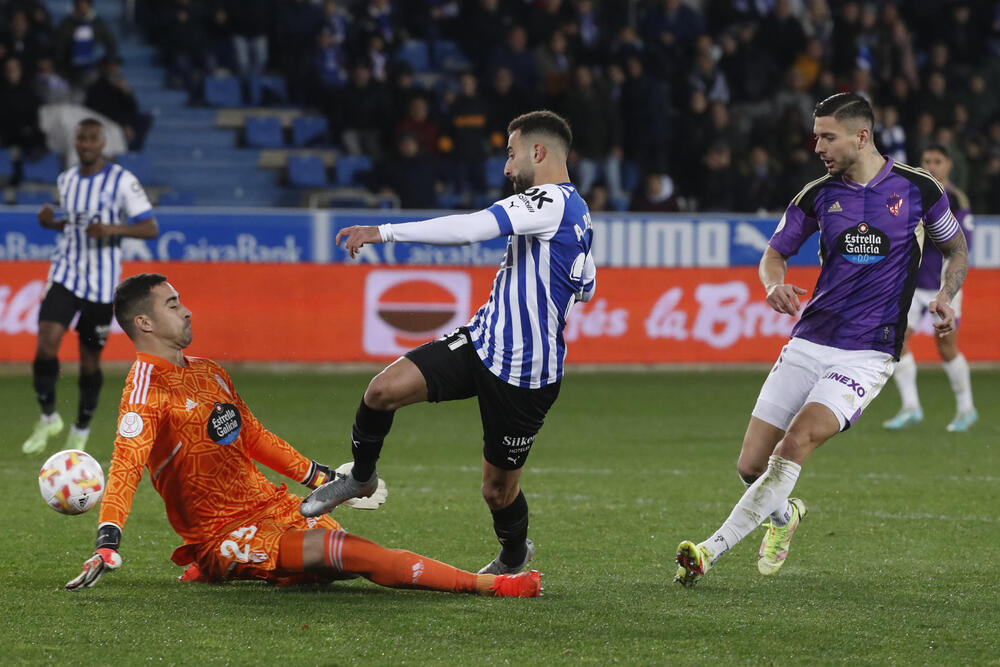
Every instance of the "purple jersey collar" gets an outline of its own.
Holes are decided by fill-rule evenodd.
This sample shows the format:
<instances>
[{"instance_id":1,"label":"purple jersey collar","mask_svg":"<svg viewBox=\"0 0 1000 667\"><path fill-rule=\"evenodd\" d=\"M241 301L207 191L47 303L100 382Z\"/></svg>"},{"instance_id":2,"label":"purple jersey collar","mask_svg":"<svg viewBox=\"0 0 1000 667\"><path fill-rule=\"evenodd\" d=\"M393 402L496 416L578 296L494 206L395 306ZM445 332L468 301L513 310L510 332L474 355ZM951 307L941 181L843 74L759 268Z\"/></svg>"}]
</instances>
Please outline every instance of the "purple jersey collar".
<instances>
[{"instance_id":1,"label":"purple jersey collar","mask_svg":"<svg viewBox=\"0 0 1000 667\"><path fill-rule=\"evenodd\" d=\"M886 178L891 172L895 162L891 156L883 155L886 160L886 164L870 182L866 185L862 185L851 180L842 175L841 180L845 185L853 189L862 189L866 187L873 187Z\"/></svg>"}]
</instances>

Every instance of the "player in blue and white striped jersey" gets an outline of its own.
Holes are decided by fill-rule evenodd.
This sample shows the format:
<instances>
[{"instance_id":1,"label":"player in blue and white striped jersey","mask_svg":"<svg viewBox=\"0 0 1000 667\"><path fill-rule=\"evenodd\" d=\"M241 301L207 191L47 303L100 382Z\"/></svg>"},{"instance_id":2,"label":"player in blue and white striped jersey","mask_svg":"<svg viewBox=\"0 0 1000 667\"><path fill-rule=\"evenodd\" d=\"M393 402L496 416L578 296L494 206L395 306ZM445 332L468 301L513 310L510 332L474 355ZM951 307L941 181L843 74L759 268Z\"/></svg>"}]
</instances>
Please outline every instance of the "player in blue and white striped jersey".
<instances>
[{"instance_id":1,"label":"player in blue and white striped jersey","mask_svg":"<svg viewBox=\"0 0 1000 667\"><path fill-rule=\"evenodd\" d=\"M105 138L102 125L96 119L83 119L76 128L75 145L80 164L63 172L58 178L59 204L66 212L66 217L56 220L53 208L46 204L37 215L41 226L61 233L50 267L46 289L39 313L38 337L32 381L43 414L21 450L29 455L45 448L48 439L62 430L63 421L55 409L55 388L59 373L58 351L63 337L75 316L80 313L76 327L79 338L80 370L79 382L80 394L77 420L70 431L67 448L84 450L89 433L89 423L96 407L103 379L100 367L100 357L110 329L113 293L121 274L121 241L123 237L156 238L158 226L145 192L133 174L103 157Z\"/></svg>"},{"instance_id":2,"label":"player in blue and white striped jersey","mask_svg":"<svg viewBox=\"0 0 1000 667\"><path fill-rule=\"evenodd\" d=\"M569 180L566 161L573 137L566 121L550 111L535 111L514 119L508 126L508 155L504 175L512 181L515 194L479 212L408 223L350 227L336 235L353 257L365 243L406 242L462 244L509 236L508 246L488 300L465 328L409 352L372 379L357 412L353 430L354 467L350 475L340 475L308 496L300 509L305 516L318 516L351 497L370 495L378 481L375 464L397 408L419 402L478 398L484 430L483 471L483 496L491 510L502 552L480 573L505 574L520 571L532 557L535 546L527 539L528 507L519 485L521 469L547 412L558 395L566 351L563 329L574 302L590 300L596 285L596 270L591 254L593 232L588 208Z\"/></svg>"}]
</instances>

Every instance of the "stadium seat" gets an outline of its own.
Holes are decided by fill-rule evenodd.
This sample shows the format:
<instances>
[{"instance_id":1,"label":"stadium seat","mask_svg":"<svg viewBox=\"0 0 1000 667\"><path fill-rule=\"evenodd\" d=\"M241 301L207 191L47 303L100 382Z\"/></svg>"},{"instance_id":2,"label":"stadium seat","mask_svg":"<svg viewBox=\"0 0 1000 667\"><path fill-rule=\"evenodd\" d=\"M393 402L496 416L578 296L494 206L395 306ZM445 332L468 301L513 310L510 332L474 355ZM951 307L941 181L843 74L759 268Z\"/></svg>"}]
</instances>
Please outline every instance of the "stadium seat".
<instances>
[{"instance_id":1,"label":"stadium seat","mask_svg":"<svg viewBox=\"0 0 1000 667\"><path fill-rule=\"evenodd\" d=\"M131 172L139 181L142 185L148 185L154 183L152 164L149 158L145 155L141 153L125 153L116 157L115 161L124 168Z\"/></svg>"},{"instance_id":2,"label":"stadium seat","mask_svg":"<svg viewBox=\"0 0 1000 667\"><path fill-rule=\"evenodd\" d=\"M246 120L245 131L246 143L248 147L257 148L280 148L284 146L281 122L279 118L271 116L249 116Z\"/></svg>"},{"instance_id":3,"label":"stadium seat","mask_svg":"<svg viewBox=\"0 0 1000 667\"><path fill-rule=\"evenodd\" d=\"M406 40L394 58L398 61L409 63L414 72L426 72L431 70L430 55L427 43L421 40Z\"/></svg>"},{"instance_id":4,"label":"stadium seat","mask_svg":"<svg viewBox=\"0 0 1000 667\"><path fill-rule=\"evenodd\" d=\"M18 190L16 193L16 203L20 205L35 205L54 204L54 199L52 192L45 190Z\"/></svg>"},{"instance_id":5,"label":"stadium seat","mask_svg":"<svg viewBox=\"0 0 1000 667\"><path fill-rule=\"evenodd\" d=\"M292 122L292 145L296 147L301 147L325 143L328 131L328 127L326 118L322 116L298 116Z\"/></svg>"},{"instance_id":6,"label":"stadium seat","mask_svg":"<svg viewBox=\"0 0 1000 667\"><path fill-rule=\"evenodd\" d=\"M267 106L285 104L289 101L285 79L280 76L268 76L251 76L249 80L249 87L250 105L255 106Z\"/></svg>"},{"instance_id":7,"label":"stadium seat","mask_svg":"<svg viewBox=\"0 0 1000 667\"><path fill-rule=\"evenodd\" d=\"M502 189L506 180L504 173L504 169L507 158L503 156L492 156L487 158L484 164L485 174L485 182L488 188Z\"/></svg>"},{"instance_id":8,"label":"stadium seat","mask_svg":"<svg viewBox=\"0 0 1000 667\"><path fill-rule=\"evenodd\" d=\"M190 192L172 189L161 194L158 199L157 206L191 206L195 204L195 198Z\"/></svg>"},{"instance_id":9,"label":"stadium seat","mask_svg":"<svg viewBox=\"0 0 1000 667\"><path fill-rule=\"evenodd\" d=\"M462 197L459 193L451 192L443 192L436 195L436 206L441 209L449 210L462 208Z\"/></svg>"},{"instance_id":10,"label":"stadium seat","mask_svg":"<svg viewBox=\"0 0 1000 667\"><path fill-rule=\"evenodd\" d=\"M471 69L471 63L459 46L456 42L448 40L441 40L435 42L433 46L433 57L437 68L452 72L463 72Z\"/></svg>"},{"instance_id":11,"label":"stadium seat","mask_svg":"<svg viewBox=\"0 0 1000 667\"><path fill-rule=\"evenodd\" d=\"M335 165L336 175L336 184L342 186L349 186L358 184L359 174L372 171L373 165L372 159L369 156L361 155L356 156L347 155L338 157Z\"/></svg>"},{"instance_id":12,"label":"stadium seat","mask_svg":"<svg viewBox=\"0 0 1000 667\"><path fill-rule=\"evenodd\" d=\"M61 164L59 156L54 153L48 153L44 157L34 160L24 159L22 164L23 166L23 181L28 182L55 183L61 171Z\"/></svg>"},{"instance_id":13,"label":"stadium seat","mask_svg":"<svg viewBox=\"0 0 1000 667\"><path fill-rule=\"evenodd\" d=\"M323 187L327 185L327 180L323 160L316 156L290 156L288 162L288 178L290 185L297 187Z\"/></svg>"},{"instance_id":14,"label":"stadium seat","mask_svg":"<svg viewBox=\"0 0 1000 667\"><path fill-rule=\"evenodd\" d=\"M11 178L13 174L13 168L14 168L11 151L6 149L0 149L0 180L6 180Z\"/></svg>"},{"instance_id":15,"label":"stadium seat","mask_svg":"<svg viewBox=\"0 0 1000 667\"><path fill-rule=\"evenodd\" d=\"M206 104L213 107L239 107L243 106L241 89L238 79L232 76L210 76L205 78L204 85L204 96Z\"/></svg>"}]
</instances>

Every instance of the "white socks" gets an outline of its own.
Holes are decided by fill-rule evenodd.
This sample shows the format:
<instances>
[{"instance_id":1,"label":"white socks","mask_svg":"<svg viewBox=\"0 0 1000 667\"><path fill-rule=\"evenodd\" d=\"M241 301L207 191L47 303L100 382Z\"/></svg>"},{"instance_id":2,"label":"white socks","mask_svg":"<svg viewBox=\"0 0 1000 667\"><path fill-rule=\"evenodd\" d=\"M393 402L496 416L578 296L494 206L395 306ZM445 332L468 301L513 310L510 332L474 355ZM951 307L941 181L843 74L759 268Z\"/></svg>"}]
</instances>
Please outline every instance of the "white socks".
<instances>
[{"instance_id":1,"label":"white socks","mask_svg":"<svg viewBox=\"0 0 1000 667\"><path fill-rule=\"evenodd\" d=\"M920 404L917 386L917 366L913 354L908 352L902 356L896 366L893 377L901 395L903 411L915 411L920 409Z\"/></svg>"},{"instance_id":2,"label":"white socks","mask_svg":"<svg viewBox=\"0 0 1000 667\"><path fill-rule=\"evenodd\" d=\"M957 410L959 414L971 411L973 407L970 373L969 366L964 356L960 352L953 360L942 363L956 398Z\"/></svg>"},{"instance_id":3,"label":"white socks","mask_svg":"<svg viewBox=\"0 0 1000 667\"><path fill-rule=\"evenodd\" d=\"M771 455L766 472L748 488L724 523L710 538L699 545L707 547L712 565L727 551L733 547L760 525L765 518L788 504L788 498L793 490L801 469L800 465L776 455Z\"/></svg>"},{"instance_id":4,"label":"white socks","mask_svg":"<svg viewBox=\"0 0 1000 667\"><path fill-rule=\"evenodd\" d=\"M794 511L790 502L786 499L784 506L773 512L769 517L772 523L778 527L784 527L791 519ZM752 485L741 477L740 478L746 488L748 488Z\"/></svg>"}]
</instances>

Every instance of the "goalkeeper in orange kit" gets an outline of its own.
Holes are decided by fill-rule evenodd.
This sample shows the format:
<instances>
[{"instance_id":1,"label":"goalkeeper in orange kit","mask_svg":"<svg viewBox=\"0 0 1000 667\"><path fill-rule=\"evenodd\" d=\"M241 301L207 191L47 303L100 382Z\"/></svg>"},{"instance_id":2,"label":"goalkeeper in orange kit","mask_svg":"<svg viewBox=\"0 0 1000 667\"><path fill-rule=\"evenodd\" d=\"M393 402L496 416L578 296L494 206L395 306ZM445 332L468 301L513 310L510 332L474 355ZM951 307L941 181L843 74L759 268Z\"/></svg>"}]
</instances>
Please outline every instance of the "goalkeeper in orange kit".
<instances>
[{"instance_id":1,"label":"goalkeeper in orange kit","mask_svg":"<svg viewBox=\"0 0 1000 667\"><path fill-rule=\"evenodd\" d=\"M113 455L100 512L95 554L85 562L81 574L65 585L71 591L93 586L106 571L117 569L123 561L118 551L134 494L145 468L165 504L169 521L184 543L171 556L176 565L189 566L181 580L219 581L234 579L260 579L277 584L318 582L362 576L380 585L498 596L534 597L540 594L540 574L534 571L513 575L479 575L403 550L385 548L343 530L330 515L307 519L298 512L301 498L270 482L256 467L254 460L313 489L332 476L329 468L303 456L285 441L265 429L237 393L225 369L210 360L184 356L183 351L192 341L191 314L163 275L140 274L121 281L114 294L114 316L136 347L137 357L124 387Z\"/></svg>"}]
</instances>

